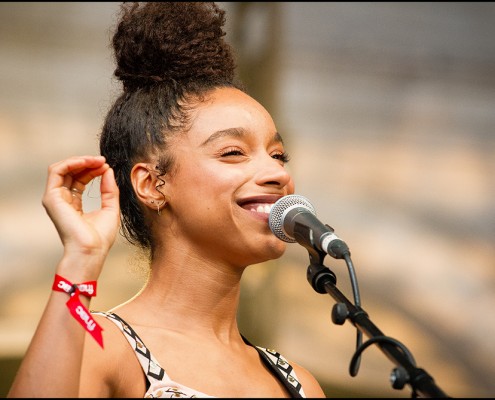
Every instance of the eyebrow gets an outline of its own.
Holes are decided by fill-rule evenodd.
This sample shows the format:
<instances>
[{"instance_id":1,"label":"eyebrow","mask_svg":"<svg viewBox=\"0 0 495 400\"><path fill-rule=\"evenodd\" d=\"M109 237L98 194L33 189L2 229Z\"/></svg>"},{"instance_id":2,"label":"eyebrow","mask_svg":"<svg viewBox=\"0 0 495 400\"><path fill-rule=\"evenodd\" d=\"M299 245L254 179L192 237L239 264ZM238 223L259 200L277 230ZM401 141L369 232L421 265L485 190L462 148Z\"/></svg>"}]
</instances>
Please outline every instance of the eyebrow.
<instances>
[{"instance_id":1,"label":"eyebrow","mask_svg":"<svg viewBox=\"0 0 495 400\"><path fill-rule=\"evenodd\" d=\"M203 142L200 146L204 146L210 143L219 139L227 137L242 138L247 135L247 131L242 128L231 128L223 130L216 131ZM271 141L273 143L279 143L283 144L283 139L279 132L275 132L275 133Z\"/></svg>"}]
</instances>

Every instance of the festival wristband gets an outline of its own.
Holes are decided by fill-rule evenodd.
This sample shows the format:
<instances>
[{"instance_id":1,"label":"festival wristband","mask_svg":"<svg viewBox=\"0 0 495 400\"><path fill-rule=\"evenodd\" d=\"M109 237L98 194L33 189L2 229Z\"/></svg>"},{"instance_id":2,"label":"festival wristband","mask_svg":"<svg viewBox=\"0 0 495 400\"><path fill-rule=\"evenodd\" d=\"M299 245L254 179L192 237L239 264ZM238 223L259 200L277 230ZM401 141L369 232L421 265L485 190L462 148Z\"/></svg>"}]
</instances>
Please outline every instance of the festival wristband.
<instances>
[{"instance_id":1,"label":"festival wristband","mask_svg":"<svg viewBox=\"0 0 495 400\"><path fill-rule=\"evenodd\" d=\"M68 293L70 297L66 304L69 309L72 316L85 328L87 332L91 334L98 344L103 348L102 328L92 317L89 311L81 302L79 298L79 293L87 297L92 297L96 296L96 281L85 282L78 284L74 284L57 274L55 274L54 282L51 290Z\"/></svg>"}]
</instances>

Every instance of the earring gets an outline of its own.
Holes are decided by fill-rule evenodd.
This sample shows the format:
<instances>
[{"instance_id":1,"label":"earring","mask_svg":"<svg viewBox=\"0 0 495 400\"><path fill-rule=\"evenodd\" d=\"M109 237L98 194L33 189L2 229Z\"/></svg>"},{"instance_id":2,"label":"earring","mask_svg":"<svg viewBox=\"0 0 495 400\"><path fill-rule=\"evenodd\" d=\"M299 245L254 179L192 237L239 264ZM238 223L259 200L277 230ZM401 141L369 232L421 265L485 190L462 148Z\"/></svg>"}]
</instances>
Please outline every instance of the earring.
<instances>
[{"instance_id":1,"label":"earring","mask_svg":"<svg viewBox=\"0 0 495 400\"><path fill-rule=\"evenodd\" d=\"M160 209L160 205L161 204L157 203L157 211L158 215L161 215Z\"/></svg>"}]
</instances>

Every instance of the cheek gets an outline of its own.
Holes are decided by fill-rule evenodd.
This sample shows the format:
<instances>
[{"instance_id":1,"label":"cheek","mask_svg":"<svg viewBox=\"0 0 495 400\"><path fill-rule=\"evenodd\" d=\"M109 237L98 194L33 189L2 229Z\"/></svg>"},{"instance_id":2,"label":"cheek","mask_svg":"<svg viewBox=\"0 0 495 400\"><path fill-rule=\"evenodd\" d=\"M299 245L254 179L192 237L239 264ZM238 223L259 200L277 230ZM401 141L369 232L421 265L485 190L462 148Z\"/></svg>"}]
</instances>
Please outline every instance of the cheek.
<instances>
[{"instance_id":1,"label":"cheek","mask_svg":"<svg viewBox=\"0 0 495 400\"><path fill-rule=\"evenodd\" d=\"M244 183L245 177L241 170L216 163L202 163L188 162L187 164L183 164L174 177L170 181L170 190L181 198L191 196L199 201L214 197L216 199L225 195L230 198L232 194L240 184Z\"/></svg>"},{"instance_id":2,"label":"cheek","mask_svg":"<svg viewBox=\"0 0 495 400\"><path fill-rule=\"evenodd\" d=\"M288 194L294 194L295 192L295 184L291 176L289 183L287 185L287 190Z\"/></svg>"}]
</instances>

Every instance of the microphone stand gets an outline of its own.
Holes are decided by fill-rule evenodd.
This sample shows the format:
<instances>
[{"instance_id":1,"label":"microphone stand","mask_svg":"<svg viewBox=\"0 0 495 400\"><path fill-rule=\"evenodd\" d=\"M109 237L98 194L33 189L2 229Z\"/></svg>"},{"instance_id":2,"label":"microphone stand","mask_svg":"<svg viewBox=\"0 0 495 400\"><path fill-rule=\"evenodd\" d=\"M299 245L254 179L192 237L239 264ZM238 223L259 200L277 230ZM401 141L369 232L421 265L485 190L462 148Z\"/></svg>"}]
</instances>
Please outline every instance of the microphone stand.
<instances>
[{"instance_id":1,"label":"microphone stand","mask_svg":"<svg viewBox=\"0 0 495 400\"><path fill-rule=\"evenodd\" d=\"M304 247L308 250L310 262L307 271L307 280L316 292L322 294L326 293L332 296L336 302L332 311L332 321L338 325L343 325L347 319L361 332L367 335L370 339L358 347L351 360L350 369L351 376L356 376L361 353L370 345L375 343L390 360L397 366L391 373L390 380L392 387L398 390L403 389L407 383L412 389L411 397L444 398L449 398L435 383L433 378L423 369L416 367L414 359L408 349L400 342L383 334L381 330L371 322L366 312L359 306L354 306L336 286L336 277L334 273L322 264L326 253L306 244Z\"/></svg>"}]
</instances>

